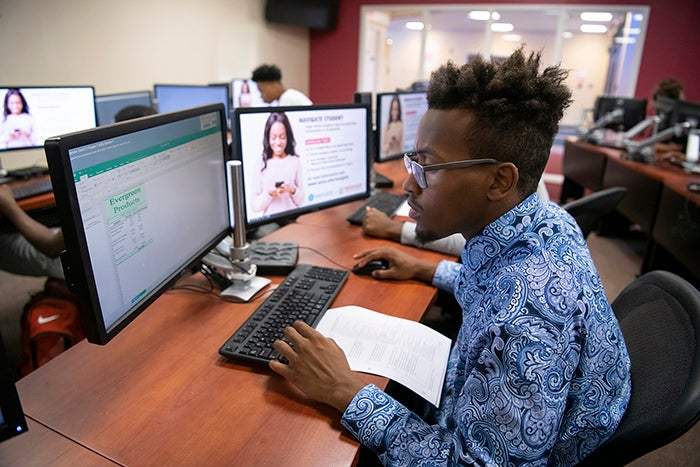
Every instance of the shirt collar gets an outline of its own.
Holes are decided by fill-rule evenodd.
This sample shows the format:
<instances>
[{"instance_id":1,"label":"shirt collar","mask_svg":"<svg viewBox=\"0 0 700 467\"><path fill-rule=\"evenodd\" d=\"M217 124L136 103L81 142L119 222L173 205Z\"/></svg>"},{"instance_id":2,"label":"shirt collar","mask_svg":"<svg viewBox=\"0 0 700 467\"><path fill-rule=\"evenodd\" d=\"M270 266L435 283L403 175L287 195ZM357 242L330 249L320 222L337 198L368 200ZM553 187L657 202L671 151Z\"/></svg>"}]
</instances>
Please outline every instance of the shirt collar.
<instances>
[{"instance_id":1,"label":"shirt collar","mask_svg":"<svg viewBox=\"0 0 700 467\"><path fill-rule=\"evenodd\" d=\"M544 207L544 202L535 192L520 202L520 203L484 228L481 232L470 239L466 244L462 252L462 261L469 269L476 270L508 248L514 240L517 240L524 231L530 230L537 214Z\"/></svg>"}]
</instances>

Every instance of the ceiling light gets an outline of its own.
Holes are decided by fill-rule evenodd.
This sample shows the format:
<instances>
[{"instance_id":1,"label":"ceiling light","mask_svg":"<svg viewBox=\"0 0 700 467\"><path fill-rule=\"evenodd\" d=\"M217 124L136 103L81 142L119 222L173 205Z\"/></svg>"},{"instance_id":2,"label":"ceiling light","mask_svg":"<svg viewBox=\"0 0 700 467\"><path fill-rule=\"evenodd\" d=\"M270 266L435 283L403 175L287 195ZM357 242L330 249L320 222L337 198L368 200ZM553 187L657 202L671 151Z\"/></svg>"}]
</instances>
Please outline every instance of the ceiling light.
<instances>
[{"instance_id":1,"label":"ceiling light","mask_svg":"<svg viewBox=\"0 0 700 467\"><path fill-rule=\"evenodd\" d=\"M566 31L562 33L562 37L565 39L569 39L573 37L573 33L569 31Z\"/></svg>"},{"instance_id":2,"label":"ceiling light","mask_svg":"<svg viewBox=\"0 0 700 467\"><path fill-rule=\"evenodd\" d=\"M501 16L499 13L494 11L491 15L491 19L492 19L496 21L500 20Z\"/></svg>"},{"instance_id":3,"label":"ceiling light","mask_svg":"<svg viewBox=\"0 0 700 467\"><path fill-rule=\"evenodd\" d=\"M468 13L468 17L473 20L481 21L485 21L489 19L491 14L487 11L474 10L476 11L471 11Z\"/></svg>"},{"instance_id":4,"label":"ceiling light","mask_svg":"<svg viewBox=\"0 0 700 467\"><path fill-rule=\"evenodd\" d=\"M514 28L513 24L509 23L494 23L492 24L491 25L491 30L495 32L509 32L513 30Z\"/></svg>"},{"instance_id":5,"label":"ceiling light","mask_svg":"<svg viewBox=\"0 0 700 467\"><path fill-rule=\"evenodd\" d=\"M520 42L522 38L523 37L519 34L506 34L502 37L504 41L513 42Z\"/></svg>"},{"instance_id":6,"label":"ceiling light","mask_svg":"<svg viewBox=\"0 0 700 467\"><path fill-rule=\"evenodd\" d=\"M410 21L405 24L405 26L407 29L415 31L419 31L424 29L424 25L422 22L418 21Z\"/></svg>"},{"instance_id":7,"label":"ceiling light","mask_svg":"<svg viewBox=\"0 0 700 467\"><path fill-rule=\"evenodd\" d=\"M580 15L580 19L584 21L607 22L611 21L613 17L612 13L606 12L582 12Z\"/></svg>"},{"instance_id":8,"label":"ceiling light","mask_svg":"<svg viewBox=\"0 0 700 467\"><path fill-rule=\"evenodd\" d=\"M607 32L607 27L603 25L595 24L584 24L580 26L580 30L583 32L588 33L603 33Z\"/></svg>"}]
</instances>

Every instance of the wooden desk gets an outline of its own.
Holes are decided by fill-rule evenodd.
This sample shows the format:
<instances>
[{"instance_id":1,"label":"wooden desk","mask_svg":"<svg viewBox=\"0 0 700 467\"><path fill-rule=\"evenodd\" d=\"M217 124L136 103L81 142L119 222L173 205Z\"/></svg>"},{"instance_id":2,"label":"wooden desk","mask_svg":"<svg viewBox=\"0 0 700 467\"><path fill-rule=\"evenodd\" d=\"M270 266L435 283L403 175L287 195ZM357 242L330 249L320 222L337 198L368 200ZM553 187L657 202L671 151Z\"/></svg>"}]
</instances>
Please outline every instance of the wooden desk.
<instances>
[{"instance_id":1,"label":"wooden desk","mask_svg":"<svg viewBox=\"0 0 700 467\"><path fill-rule=\"evenodd\" d=\"M596 146L567 139L565 144L564 165L565 182L569 187L569 194L585 188L595 191L612 186L624 186L629 190L616 210L630 221L639 225L648 236L649 241L644 254L642 273L655 269L667 269L676 272L697 284L700 279L700 196L687 190L688 182L700 180L700 176L687 173L659 156L654 164L647 164L622 158L622 151ZM562 201L569 195L562 193ZM683 266L678 270L677 265Z\"/></svg>"},{"instance_id":2,"label":"wooden desk","mask_svg":"<svg viewBox=\"0 0 700 467\"><path fill-rule=\"evenodd\" d=\"M81 466L106 467L113 467L117 464L108 459L45 427L31 419L27 419L28 431L14 438L4 441L0 446L0 466L24 466L29 465L58 467L62 466L71 467Z\"/></svg>"},{"instance_id":3,"label":"wooden desk","mask_svg":"<svg viewBox=\"0 0 700 467\"><path fill-rule=\"evenodd\" d=\"M201 294L176 288L163 295L106 346L97 346L83 341L18 382L17 387L26 414L68 438L124 465L264 465L312 466L349 465L355 463L359 444L343 430L339 422L340 414L330 407L310 402L302 393L266 368L230 361L218 355L218 349L260 303L237 304L221 301L216 294ZM353 304L414 320L421 317L436 297L436 289L418 282L377 281L368 277L351 275L334 302L334 307ZM315 249L348 268L354 264L353 254L368 247L391 243L384 240L363 238L359 228L344 222L333 227L299 223L289 224L265 238L280 241L297 241L300 245L299 262L334 266L327 259L306 247ZM179 285L206 285L206 280L199 274L180 280ZM426 258L439 259L442 255L413 248L413 252ZM25 464L33 464L39 454L31 450L24 453ZM384 387L386 379L366 374L366 380ZM0 456L7 455L5 446L0 445ZM333 212L325 211L314 214L334 216Z\"/></svg>"},{"instance_id":4,"label":"wooden desk","mask_svg":"<svg viewBox=\"0 0 700 467\"><path fill-rule=\"evenodd\" d=\"M564 204L572 198L577 199L582 197L586 188L596 192L603 188L603 179L608 158L609 149L602 147L566 139L565 144L564 157L562 163L562 172L564 176L560 198L560 203Z\"/></svg>"},{"instance_id":5,"label":"wooden desk","mask_svg":"<svg viewBox=\"0 0 700 467\"><path fill-rule=\"evenodd\" d=\"M53 192L50 192L23 199L18 201L18 205L32 217L45 225L52 227L60 226L60 221L57 214L55 198ZM27 180L10 182L9 185L12 187L28 183L41 179L50 179L49 174L44 176ZM14 226L6 220L2 214L0 214L0 230L15 230Z\"/></svg>"}]
</instances>

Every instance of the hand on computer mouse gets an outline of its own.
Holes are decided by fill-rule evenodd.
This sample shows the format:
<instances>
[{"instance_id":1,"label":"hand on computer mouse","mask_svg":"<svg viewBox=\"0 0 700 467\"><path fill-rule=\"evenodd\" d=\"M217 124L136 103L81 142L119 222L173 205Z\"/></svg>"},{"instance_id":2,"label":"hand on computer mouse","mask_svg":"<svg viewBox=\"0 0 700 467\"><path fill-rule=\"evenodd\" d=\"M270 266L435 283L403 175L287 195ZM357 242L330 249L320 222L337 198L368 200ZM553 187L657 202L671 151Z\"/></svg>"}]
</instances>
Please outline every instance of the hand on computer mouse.
<instances>
[{"instance_id":1,"label":"hand on computer mouse","mask_svg":"<svg viewBox=\"0 0 700 467\"><path fill-rule=\"evenodd\" d=\"M408 280L415 279L431 283L438 263L418 258L393 247L381 247L363 251L353 256L355 259L359 260L358 264L360 268L372 260L383 259L389 263L387 269L375 269L372 273L372 277L379 279Z\"/></svg>"},{"instance_id":2,"label":"hand on computer mouse","mask_svg":"<svg viewBox=\"0 0 700 467\"><path fill-rule=\"evenodd\" d=\"M369 261L360 267L360 263L356 264L353 268L353 273L360 275L365 275L372 276L372 272L376 270L384 270L388 269L389 265L389 261L383 258L377 258Z\"/></svg>"}]
</instances>

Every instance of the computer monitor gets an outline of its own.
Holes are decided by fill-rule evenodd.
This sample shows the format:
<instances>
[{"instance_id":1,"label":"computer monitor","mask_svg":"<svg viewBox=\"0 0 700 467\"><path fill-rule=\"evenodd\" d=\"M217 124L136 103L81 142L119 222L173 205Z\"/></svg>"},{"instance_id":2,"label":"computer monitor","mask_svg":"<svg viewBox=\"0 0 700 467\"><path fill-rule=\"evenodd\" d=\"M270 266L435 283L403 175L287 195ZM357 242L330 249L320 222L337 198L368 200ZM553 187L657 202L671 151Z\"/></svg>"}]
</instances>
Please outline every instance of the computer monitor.
<instances>
[{"instance_id":1,"label":"computer monitor","mask_svg":"<svg viewBox=\"0 0 700 467\"><path fill-rule=\"evenodd\" d=\"M264 101L256 82L251 79L233 79L231 85L233 102L232 103L232 108L247 107L267 107L271 105Z\"/></svg>"},{"instance_id":2,"label":"computer monitor","mask_svg":"<svg viewBox=\"0 0 700 467\"><path fill-rule=\"evenodd\" d=\"M15 371L10 365L1 335L0 336L0 442L16 436L27 431L28 429L19 397L15 385Z\"/></svg>"},{"instance_id":3,"label":"computer monitor","mask_svg":"<svg viewBox=\"0 0 700 467\"><path fill-rule=\"evenodd\" d=\"M93 86L66 86L36 87L32 86L14 87L9 86L0 88L0 98L4 104L0 120L0 155L2 155L3 168L9 169L34 165L46 165L43 149L45 139L49 137L96 127L96 117ZM21 154L14 151L35 149ZM6 156L12 151L12 161Z\"/></svg>"},{"instance_id":4,"label":"computer monitor","mask_svg":"<svg viewBox=\"0 0 700 467\"><path fill-rule=\"evenodd\" d=\"M647 103L646 99L629 98L616 96L604 96L597 97L594 108L594 119L596 122L605 116L612 116L614 111L618 111L616 118L611 118L609 123L607 123L602 127L621 132L629 130L637 124L645 119L646 115Z\"/></svg>"},{"instance_id":5,"label":"computer monitor","mask_svg":"<svg viewBox=\"0 0 700 467\"><path fill-rule=\"evenodd\" d=\"M700 128L700 103L682 100L678 100L676 103L675 110L672 121L674 124L678 123L689 122L693 128Z\"/></svg>"},{"instance_id":6,"label":"computer monitor","mask_svg":"<svg viewBox=\"0 0 700 467\"><path fill-rule=\"evenodd\" d=\"M657 126L657 131L661 131L673 125L673 120L677 101L678 100L662 96L658 96L654 101L654 108L655 114L661 118Z\"/></svg>"},{"instance_id":7,"label":"computer monitor","mask_svg":"<svg viewBox=\"0 0 700 467\"><path fill-rule=\"evenodd\" d=\"M151 90L145 90L143 91L138 91L112 94L95 96L95 104L97 115L97 124L100 126L108 124L115 123L115 116L123 109L130 106L136 106L153 107L153 100Z\"/></svg>"},{"instance_id":8,"label":"computer monitor","mask_svg":"<svg viewBox=\"0 0 700 467\"><path fill-rule=\"evenodd\" d=\"M678 124L686 122L690 123L690 128L685 131L682 135L673 137L671 141L681 145L684 150L687 146L688 136L690 129L696 129L700 128L700 103L682 100L678 100L676 103L672 119L672 125Z\"/></svg>"},{"instance_id":9,"label":"computer monitor","mask_svg":"<svg viewBox=\"0 0 700 467\"><path fill-rule=\"evenodd\" d=\"M246 226L250 229L269 222L286 220L305 213L368 197L370 193L369 176L370 172L369 145L370 122L369 107L359 104L340 104L296 107L255 108L237 108L234 112L234 129L237 151L243 167L243 181L246 210Z\"/></svg>"},{"instance_id":10,"label":"computer monitor","mask_svg":"<svg viewBox=\"0 0 700 467\"><path fill-rule=\"evenodd\" d=\"M176 280L230 232L226 172L226 118L223 104L214 104L124 122L46 140L46 150L52 182L67 250L62 257L67 280L83 301L81 315L88 341L104 345L126 326Z\"/></svg>"},{"instance_id":11,"label":"computer monitor","mask_svg":"<svg viewBox=\"0 0 700 467\"><path fill-rule=\"evenodd\" d=\"M392 92L390 93L378 93L376 97L376 137L375 162L382 162L398 158L414 146L419 122L428 107L426 92Z\"/></svg>"},{"instance_id":12,"label":"computer monitor","mask_svg":"<svg viewBox=\"0 0 700 467\"><path fill-rule=\"evenodd\" d=\"M230 101L228 85L188 85L154 84L154 95L157 109L159 113L165 113L197 106L215 103L224 103L226 115L228 120Z\"/></svg>"}]
</instances>

